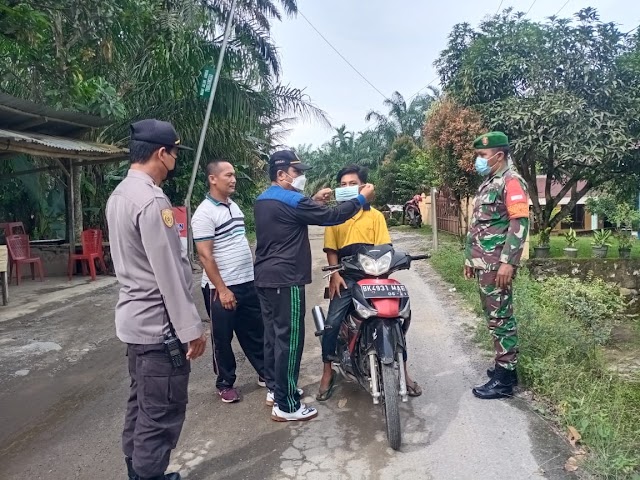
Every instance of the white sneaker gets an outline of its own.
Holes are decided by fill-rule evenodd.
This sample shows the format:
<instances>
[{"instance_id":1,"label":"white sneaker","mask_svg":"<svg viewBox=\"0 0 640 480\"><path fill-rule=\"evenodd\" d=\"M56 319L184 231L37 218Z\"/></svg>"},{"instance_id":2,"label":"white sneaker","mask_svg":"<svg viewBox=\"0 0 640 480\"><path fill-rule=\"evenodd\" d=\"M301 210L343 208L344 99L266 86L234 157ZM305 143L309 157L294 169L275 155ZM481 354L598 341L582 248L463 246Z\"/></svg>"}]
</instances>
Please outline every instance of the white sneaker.
<instances>
[{"instance_id":1,"label":"white sneaker","mask_svg":"<svg viewBox=\"0 0 640 480\"><path fill-rule=\"evenodd\" d=\"M314 408L308 406L302 403L300 407L296 412L289 413L281 411L277 405L274 405L272 410L271 417L272 420L277 422L300 421L307 421L317 417L318 411Z\"/></svg>"},{"instance_id":2,"label":"white sneaker","mask_svg":"<svg viewBox=\"0 0 640 480\"><path fill-rule=\"evenodd\" d=\"M264 379L260 377L259 376L258 382L257 382L260 387L266 387L266 383Z\"/></svg>"},{"instance_id":3,"label":"white sneaker","mask_svg":"<svg viewBox=\"0 0 640 480\"><path fill-rule=\"evenodd\" d=\"M265 402L267 406L273 407L275 402L274 392L268 389L266 397L266 402ZM299 388L297 390L299 397L302 397L304 393L303 389Z\"/></svg>"}]
</instances>

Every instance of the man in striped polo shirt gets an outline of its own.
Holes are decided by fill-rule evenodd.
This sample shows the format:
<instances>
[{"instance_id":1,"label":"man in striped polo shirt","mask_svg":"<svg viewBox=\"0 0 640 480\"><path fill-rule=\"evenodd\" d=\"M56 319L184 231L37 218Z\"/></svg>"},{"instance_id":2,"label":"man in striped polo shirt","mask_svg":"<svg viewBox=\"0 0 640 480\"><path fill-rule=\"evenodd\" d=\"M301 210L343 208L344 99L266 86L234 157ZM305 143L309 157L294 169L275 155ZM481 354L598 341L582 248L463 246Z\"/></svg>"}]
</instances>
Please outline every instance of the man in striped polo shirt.
<instances>
[{"instance_id":1,"label":"man in striped polo shirt","mask_svg":"<svg viewBox=\"0 0 640 480\"><path fill-rule=\"evenodd\" d=\"M230 197L235 192L236 180L234 167L227 160L213 160L207 166L209 192L194 214L192 220L192 230L198 253L203 266L202 288L205 302L211 321L214 371L217 375L216 386L223 402L232 403L240 400L239 391L234 387L236 363L231 343L234 331L246 356L259 375L259 382L263 387L264 357L263 334L264 330L259 300L254 283L253 256L245 232L244 215L238 206Z\"/></svg>"}]
</instances>

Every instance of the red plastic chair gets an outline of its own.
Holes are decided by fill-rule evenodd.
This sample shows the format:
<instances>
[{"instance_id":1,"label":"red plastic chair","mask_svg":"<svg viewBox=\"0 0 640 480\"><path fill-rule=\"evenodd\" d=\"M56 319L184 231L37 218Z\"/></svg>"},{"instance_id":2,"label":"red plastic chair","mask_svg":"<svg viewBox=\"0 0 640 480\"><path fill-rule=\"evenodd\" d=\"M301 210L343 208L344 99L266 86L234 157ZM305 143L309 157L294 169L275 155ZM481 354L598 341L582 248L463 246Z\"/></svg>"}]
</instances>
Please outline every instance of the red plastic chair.
<instances>
[{"instance_id":1,"label":"red plastic chair","mask_svg":"<svg viewBox=\"0 0 640 480\"><path fill-rule=\"evenodd\" d=\"M82 246L82 254L70 254L68 265L68 279L72 279L74 265L76 261L82 261L83 275L87 274L85 261L88 265L92 281L96 279L96 270L95 261L97 260L103 273L107 273L107 269L104 258L104 251L102 243L102 231L99 229L90 229L82 232L81 240Z\"/></svg>"},{"instance_id":2,"label":"red plastic chair","mask_svg":"<svg viewBox=\"0 0 640 480\"><path fill-rule=\"evenodd\" d=\"M17 285L20 285L21 281L21 277L20 266L28 263L31 267L32 279L35 279L35 272L34 267L38 267L38 274L40 281L43 281L44 276L42 262L39 257L31 257L29 238L27 235L10 235L6 237L8 249L11 257L10 274L10 280L12 276L13 267L15 266L16 270L16 277Z\"/></svg>"}]
</instances>

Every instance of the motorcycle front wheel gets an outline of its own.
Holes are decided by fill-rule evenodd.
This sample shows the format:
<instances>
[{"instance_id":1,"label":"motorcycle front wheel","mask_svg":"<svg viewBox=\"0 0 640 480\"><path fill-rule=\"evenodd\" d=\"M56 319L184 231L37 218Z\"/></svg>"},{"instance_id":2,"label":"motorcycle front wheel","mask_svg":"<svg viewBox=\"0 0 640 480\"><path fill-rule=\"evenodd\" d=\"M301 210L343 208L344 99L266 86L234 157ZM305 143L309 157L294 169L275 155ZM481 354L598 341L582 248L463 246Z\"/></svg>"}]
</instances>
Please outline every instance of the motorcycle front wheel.
<instances>
[{"instance_id":1,"label":"motorcycle front wheel","mask_svg":"<svg viewBox=\"0 0 640 480\"><path fill-rule=\"evenodd\" d=\"M399 393L398 376L393 364L387 365L381 363L381 369L382 383L384 395L383 400L383 407L386 423L386 431L389 444L393 450L399 450L401 443L401 430L399 404Z\"/></svg>"}]
</instances>

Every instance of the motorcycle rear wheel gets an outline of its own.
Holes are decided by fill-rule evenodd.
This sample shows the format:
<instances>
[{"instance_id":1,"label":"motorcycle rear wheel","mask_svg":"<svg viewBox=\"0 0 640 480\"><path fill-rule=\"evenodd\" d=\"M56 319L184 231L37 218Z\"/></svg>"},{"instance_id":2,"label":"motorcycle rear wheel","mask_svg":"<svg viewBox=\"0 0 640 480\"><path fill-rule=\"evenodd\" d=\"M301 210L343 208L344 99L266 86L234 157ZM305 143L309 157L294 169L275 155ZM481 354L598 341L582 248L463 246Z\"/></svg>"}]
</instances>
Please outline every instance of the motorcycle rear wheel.
<instances>
[{"instance_id":1,"label":"motorcycle rear wheel","mask_svg":"<svg viewBox=\"0 0 640 480\"><path fill-rule=\"evenodd\" d=\"M384 395L383 404L383 408L385 416L387 437L390 447L394 450L399 450L401 443L401 430L399 404L399 393L398 376L393 364L387 365L381 363L381 369L382 383Z\"/></svg>"}]
</instances>

